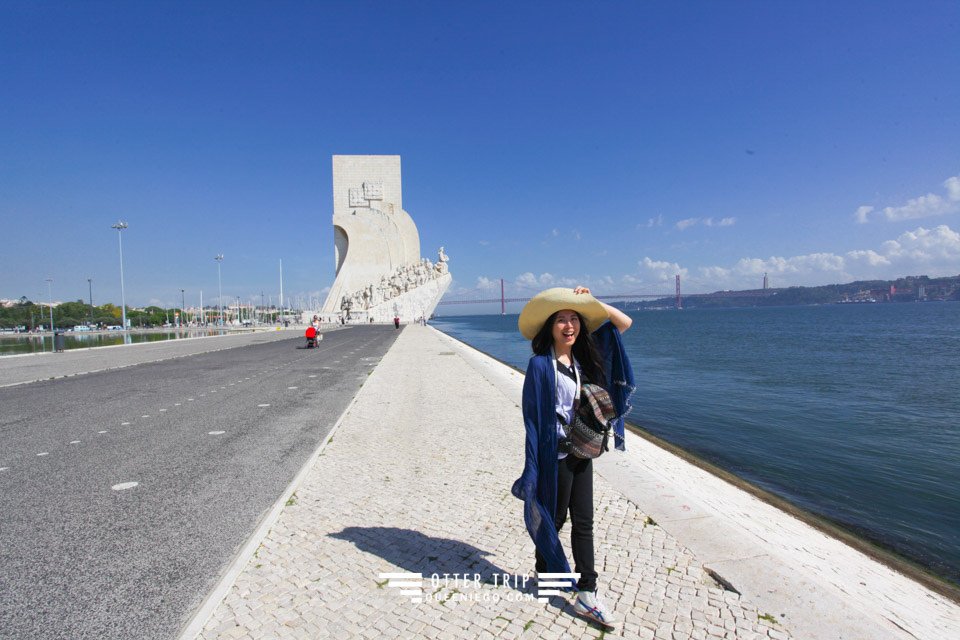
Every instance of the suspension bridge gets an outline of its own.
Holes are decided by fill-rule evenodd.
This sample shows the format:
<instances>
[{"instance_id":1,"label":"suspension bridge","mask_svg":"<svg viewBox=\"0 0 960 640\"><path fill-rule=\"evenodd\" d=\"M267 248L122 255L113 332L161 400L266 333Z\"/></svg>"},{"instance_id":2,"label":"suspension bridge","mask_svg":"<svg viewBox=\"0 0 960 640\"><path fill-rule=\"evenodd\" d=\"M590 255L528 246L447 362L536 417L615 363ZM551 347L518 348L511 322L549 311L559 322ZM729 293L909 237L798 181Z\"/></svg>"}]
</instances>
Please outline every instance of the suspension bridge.
<instances>
[{"instance_id":1,"label":"suspension bridge","mask_svg":"<svg viewBox=\"0 0 960 640\"><path fill-rule=\"evenodd\" d=\"M615 301L672 299L674 307L678 309L683 309L683 298L694 299L760 297L774 295L775 291L766 287L762 289L734 291L719 291L708 293L699 293L681 294L681 277L677 275L675 281L675 290L671 292L659 292L594 295L598 300ZM499 303L501 307L501 314L505 313L506 303L526 303L531 297L506 297L505 293L504 280L500 278L500 298L445 297L438 305L489 304Z\"/></svg>"}]
</instances>

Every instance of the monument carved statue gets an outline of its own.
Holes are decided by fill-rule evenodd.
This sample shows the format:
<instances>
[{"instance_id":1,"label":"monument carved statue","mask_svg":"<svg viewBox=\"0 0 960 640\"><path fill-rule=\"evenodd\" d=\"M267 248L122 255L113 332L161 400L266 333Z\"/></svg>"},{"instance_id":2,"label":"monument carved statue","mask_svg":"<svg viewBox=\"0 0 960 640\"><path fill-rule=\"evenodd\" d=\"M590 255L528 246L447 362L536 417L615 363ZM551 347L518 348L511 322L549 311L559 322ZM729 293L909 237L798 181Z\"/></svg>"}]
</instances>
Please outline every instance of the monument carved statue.
<instances>
[{"instance_id":1,"label":"monument carved statue","mask_svg":"<svg viewBox=\"0 0 960 640\"><path fill-rule=\"evenodd\" d=\"M440 253L443 257L442 261L438 262L435 269L430 260L424 259L413 265L403 265L390 275L389 282L386 275L382 275L376 286L372 283L361 289L343 296L341 310L348 311L367 310L383 302L396 298L404 293L415 289L432 280L436 280L446 273L439 268L445 268L448 259L441 246Z\"/></svg>"},{"instance_id":2,"label":"monument carved statue","mask_svg":"<svg viewBox=\"0 0 960 640\"><path fill-rule=\"evenodd\" d=\"M436 264L420 256L420 243L417 228L409 214L403 209L399 156L333 156L334 237L335 279L320 313L358 318L362 315L373 321L391 321L395 313L408 320L431 315L451 281L444 247L440 247Z\"/></svg>"}]
</instances>

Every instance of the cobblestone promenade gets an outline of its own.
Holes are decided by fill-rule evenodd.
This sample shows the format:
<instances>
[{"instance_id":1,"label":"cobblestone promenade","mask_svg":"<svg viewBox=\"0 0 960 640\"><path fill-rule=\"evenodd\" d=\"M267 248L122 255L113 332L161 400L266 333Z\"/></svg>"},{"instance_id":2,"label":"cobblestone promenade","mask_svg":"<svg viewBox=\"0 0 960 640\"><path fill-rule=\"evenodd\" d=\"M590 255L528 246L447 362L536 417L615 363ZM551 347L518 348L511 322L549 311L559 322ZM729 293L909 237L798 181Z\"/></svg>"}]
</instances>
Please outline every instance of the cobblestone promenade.
<instances>
[{"instance_id":1,"label":"cobblestone promenade","mask_svg":"<svg viewBox=\"0 0 960 640\"><path fill-rule=\"evenodd\" d=\"M517 383L478 370L463 353L433 329L410 326L373 371L346 415L255 553L206 622L201 638L532 638L601 637L604 632L574 615L570 598L557 596L539 604L532 578L525 586L522 579L533 570L533 546L523 525L521 503L508 493L523 464L523 430ZM634 638L790 638L790 631L772 615L713 582L693 555L601 477L596 476L596 540L600 591L621 622L613 634ZM422 601L417 604L380 576L384 573L422 573ZM569 550L569 523L560 536ZM432 574L449 574L449 581L431 579ZM455 574L470 574L468 581L453 578Z\"/></svg>"}]
</instances>

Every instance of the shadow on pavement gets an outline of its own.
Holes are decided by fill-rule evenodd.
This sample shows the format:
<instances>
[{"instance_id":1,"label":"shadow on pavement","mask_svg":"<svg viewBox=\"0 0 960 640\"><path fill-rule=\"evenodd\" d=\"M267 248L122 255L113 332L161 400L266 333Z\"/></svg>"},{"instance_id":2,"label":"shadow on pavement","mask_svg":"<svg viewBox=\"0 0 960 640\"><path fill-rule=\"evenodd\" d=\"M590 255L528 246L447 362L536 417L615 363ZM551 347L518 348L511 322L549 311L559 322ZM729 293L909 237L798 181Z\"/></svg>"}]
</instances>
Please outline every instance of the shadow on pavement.
<instances>
[{"instance_id":1,"label":"shadow on pavement","mask_svg":"<svg viewBox=\"0 0 960 640\"><path fill-rule=\"evenodd\" d=\"M447 538L434 538L413 530L393 527L348 527L339 532L328 534L334 538L349 541L362 551L378 556L407 572L419 573L426 577L436 574L442 576L446 574L479 574L483 583L493 584L495 575L500 577L500 584L523 593L535 593L535 582L531 579L526 585L518 584L511 578L505 585L501 577L507 572L484 558L490 553L460 541Z\"/></svg>"}]
</instances>

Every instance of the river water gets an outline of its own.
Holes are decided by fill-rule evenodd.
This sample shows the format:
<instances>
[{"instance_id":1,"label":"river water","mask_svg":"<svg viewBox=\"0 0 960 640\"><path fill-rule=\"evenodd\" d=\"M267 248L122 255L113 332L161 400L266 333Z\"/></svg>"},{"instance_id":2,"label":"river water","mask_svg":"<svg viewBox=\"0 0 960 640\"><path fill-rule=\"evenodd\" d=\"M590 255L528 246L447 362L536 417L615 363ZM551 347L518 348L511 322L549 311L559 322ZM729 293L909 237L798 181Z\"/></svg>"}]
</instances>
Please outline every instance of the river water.
<instances>
[{"instance_id":1,"label":"river water","mask_svg":"<svg viewBox=\"0 0 960 640\"><path fill-rule=\"evenodd\" d=\"M646 430L796 504L914 560L955 583L960 583L960 303L900 303L892 304L631 312L635 324L623 337L639 384L628 419ZM517 330L517 315L442 317L431 322L440 330L523 370L531 351Z\"/></svg>"}]
</instances>

